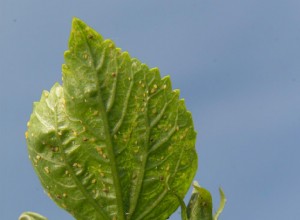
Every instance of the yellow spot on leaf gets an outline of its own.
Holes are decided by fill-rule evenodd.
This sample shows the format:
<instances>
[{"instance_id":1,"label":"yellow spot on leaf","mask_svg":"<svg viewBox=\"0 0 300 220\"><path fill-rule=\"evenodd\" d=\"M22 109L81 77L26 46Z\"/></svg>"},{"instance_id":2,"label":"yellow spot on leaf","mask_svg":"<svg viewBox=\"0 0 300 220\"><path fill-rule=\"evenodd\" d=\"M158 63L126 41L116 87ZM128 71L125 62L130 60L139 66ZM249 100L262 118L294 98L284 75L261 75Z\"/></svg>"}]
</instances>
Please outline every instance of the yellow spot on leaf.
<instances>
[{"instance_id":1,"label":"yellow spot on leaf","mask_svg":"<svg viewBox=\"0 0 300 220\"><path fill-rule=\"evenodd\" d=\"M48 174L50 173L49 167L44 167L44 171Z\"/></svg>"}]
</instances>

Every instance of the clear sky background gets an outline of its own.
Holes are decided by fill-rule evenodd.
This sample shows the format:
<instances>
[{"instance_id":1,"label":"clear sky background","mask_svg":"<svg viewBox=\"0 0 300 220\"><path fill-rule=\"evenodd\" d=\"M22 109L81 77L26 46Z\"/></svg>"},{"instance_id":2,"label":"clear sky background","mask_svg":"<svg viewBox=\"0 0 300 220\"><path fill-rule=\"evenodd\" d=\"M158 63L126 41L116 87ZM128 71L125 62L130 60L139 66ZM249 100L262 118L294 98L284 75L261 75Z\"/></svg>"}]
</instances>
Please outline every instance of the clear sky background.
<instances>
[{"instance_id":1,"label":"clear sky background","mask_svg":"<svg viewBox=\"0 0 300 220\"><path fill-rule=\"evenodd\" d=\"M300 195L300 159L300 0L253 0L249 1L229 0L153 0L149 1L133 0L92 0L59 0L0 0L0 174L0 218L7 220L17 219L20 213L27 210L36 211L46 216L51 220L72 220L71 216L56 206L44 193L28 159L24 134L28 120L32 110L32 102L39 100L43 89L49 90L56 81L61 82L61 66L70 31L72 16L79 17L107 38L111 38L120 47L150 66L160 68L162 76L170 74L174 89L179 88L188 108L192 112L195 126L198 132L197 149L199 156L199 167L196 178L200 183L212 192L216 208L219 202L218 187L222 186L229 200L219 220L300 219L299 199ZM170 219L180 220L180 209Z\"/></svg>"}]
</instances>

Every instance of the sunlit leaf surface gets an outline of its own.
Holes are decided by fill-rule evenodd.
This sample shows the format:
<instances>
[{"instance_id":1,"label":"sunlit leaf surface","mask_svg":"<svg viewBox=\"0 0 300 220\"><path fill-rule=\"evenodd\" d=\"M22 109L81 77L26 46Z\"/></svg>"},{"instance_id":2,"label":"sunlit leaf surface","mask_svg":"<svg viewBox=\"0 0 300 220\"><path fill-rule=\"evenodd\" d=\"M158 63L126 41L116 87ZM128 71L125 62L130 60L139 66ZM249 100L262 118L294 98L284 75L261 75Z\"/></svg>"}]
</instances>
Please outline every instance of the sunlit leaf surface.
<instances>
[{"instance_id":1,"label":"sunlit leaf surface","mask_svg":"<svg viewBox=\"0 0 300 220\"><path fill-rule=\"evenodd\" d=\"M197 168L197 156L195 150L195 142L196 134L194 130L191 114L187 111L183 100L179 99L179 90L172 90L169 77L161 78L157 68L150 69L138 60L131 58L127 52L123 52L110 40L105 40L96 32L78 19L74 18L69 43L69 49L65 53L65 63L63 67L63 85L55 84L50 91L44 91L40 101L35 103L26 134L29 154L35 170L48 195L60 206L72 214L77 219L96 220L130 220L163 220L169 217L179 205L179 201L170 190L183 199L189 188Z\"/></svg>"}]
</instances>

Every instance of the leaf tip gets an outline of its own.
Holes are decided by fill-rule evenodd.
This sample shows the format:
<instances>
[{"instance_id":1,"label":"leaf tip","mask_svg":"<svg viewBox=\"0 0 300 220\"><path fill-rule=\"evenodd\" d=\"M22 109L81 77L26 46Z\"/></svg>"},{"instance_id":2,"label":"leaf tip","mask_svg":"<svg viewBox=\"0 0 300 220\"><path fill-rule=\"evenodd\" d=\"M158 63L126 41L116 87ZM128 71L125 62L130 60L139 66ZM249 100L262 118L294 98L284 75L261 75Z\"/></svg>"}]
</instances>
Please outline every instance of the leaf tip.
<instances>
[{"instance_id":1,"label":"leaf tip","mask_svg":"<svg viewBox=\"0 0 300 220\"><path fill-rule=\"evenodd\" d=\"M81 35L82 35L82 31L86 29L87 25L87 24L80 19L76 17L73 17L72 22L72 24L71 29L73 34L77 35L77 37Z\"/></svg>"},{"instance_id":2,"label":"leaf tip","mask_svg":"<svg viewBox=\"0 0 300 220\"><path fill-rule=\"evenodd\" d=\"M222 199L223 197L224 199L225 203L227 200L224 192L222 188L220 186L219 189L219 193Z\"/></svg>"},{"instance_id":3,"label":"leaf tip","mask_svg":"<svg viewBox=\"0 0 300 220\"><path fill-rule=\"evenodd\" d=\"M84 23L83 21L76 17L73 17L72 20L72 27L77 26Z\"/></svg>"}]
</instances>

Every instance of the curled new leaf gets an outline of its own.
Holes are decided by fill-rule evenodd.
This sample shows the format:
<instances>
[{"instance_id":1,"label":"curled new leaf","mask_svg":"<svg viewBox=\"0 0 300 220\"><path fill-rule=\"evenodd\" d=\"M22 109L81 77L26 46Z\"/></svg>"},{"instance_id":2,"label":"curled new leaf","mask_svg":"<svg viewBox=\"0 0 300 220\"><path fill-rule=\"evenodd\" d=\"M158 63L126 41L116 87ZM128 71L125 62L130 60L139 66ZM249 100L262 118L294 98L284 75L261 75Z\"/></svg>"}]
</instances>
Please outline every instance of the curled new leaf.
<instances>
[{"instance_id":1,"label":"curled new leaf","mask_svg":"<svg viewBox=\"0 0 300 220\"><path fill-rule=\"evenodd\" d=\"M131 58L127 52L123 52L110 40L105 40L96 32L78 19L74 18L69 43L69 50L65 52L65 63L63 67L63 85L55 84L50 91L44 91L40 101L35 103L26 134L29 154L35 170L42 184L50 197L61 207L68 211L77 219L98 220L164 220L174 212L179 205L178 199L171 193L166 184L182 199L186 193L197 170L197 156L195 150L195 142L196 134L194 130L191 114L187 111L183 100L179 99L179 90L172 90L169 77L161 78L157 68L151 69L136 59Z\"/></svg>"},{"instance_id":2,"label":"curled new leaf","mask_svg":"<svg viewBox=\"0 0 300 220\"><path fill-rule=\"evenodd\" d=\"M46 220L48 219L43 216L37 213L31 212L24 212L24 214L23 212L19 218L19 220Z\"/></svg>"},{"instance_id":3,"label":"curled new leaf","mask_svg":"<svg viewBox=\"0 0 300 220\"><path fill-rule=\"evenodd\" d=\"M219 207L215 214L214 215L213 220L218 220L219 215L222 213L225 206L225 204L227 200L223 191L222 188L219 188L220 198L220 202Z\"/></svg>"}]
</instances>

